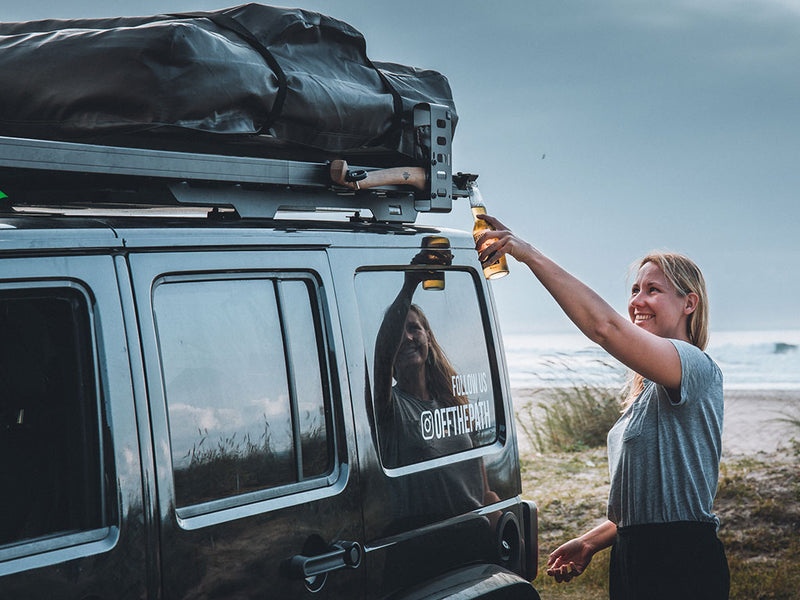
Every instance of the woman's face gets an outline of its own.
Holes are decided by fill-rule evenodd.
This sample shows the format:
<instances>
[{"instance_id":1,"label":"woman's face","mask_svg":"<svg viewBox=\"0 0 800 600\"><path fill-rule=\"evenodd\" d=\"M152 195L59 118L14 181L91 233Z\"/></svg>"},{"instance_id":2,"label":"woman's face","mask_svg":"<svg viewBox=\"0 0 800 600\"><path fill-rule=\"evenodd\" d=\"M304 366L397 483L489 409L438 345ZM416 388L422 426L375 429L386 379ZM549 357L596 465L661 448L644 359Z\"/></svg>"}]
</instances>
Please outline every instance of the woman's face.
<instances>
[{"instance_id":1,"label":"woman's face","mask_svg":"<svg viewBox=\"0 0 800 600\"><path fill-rule=\"evenodd\" d=\"M681 297L657 264L649 262L640 268L632 288L628 306L629 316L634 324L654 334L664 337L688 341L686 326L688 317L696 306L697 296L691 293Z\"/></svg>"},{"instance_id":2,"label":"woman's face","mask_svg":"<svg viewBox=\"0 0 800 600\"><path fill-rule=\"evenodd\" d=\"M395 368L399 370L410 369L419 369L423 367L428 357L429 349L429 340L427 332L417 314L413 311L409 311L405 321L403 336L395 361Z\"/></svg>"}]
</instances>

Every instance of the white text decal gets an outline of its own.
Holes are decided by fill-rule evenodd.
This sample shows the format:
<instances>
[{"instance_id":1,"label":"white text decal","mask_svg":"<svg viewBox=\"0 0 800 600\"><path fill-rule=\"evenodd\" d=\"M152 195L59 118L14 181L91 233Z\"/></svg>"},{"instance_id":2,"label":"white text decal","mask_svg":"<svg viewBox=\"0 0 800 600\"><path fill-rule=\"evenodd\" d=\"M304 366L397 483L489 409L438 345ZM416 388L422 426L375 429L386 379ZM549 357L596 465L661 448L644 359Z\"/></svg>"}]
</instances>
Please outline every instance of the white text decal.
<instances>
[{"instance_id":1,"label":"white text decal","mask_svg":"<svg viewBox=\"0 0 800 600\"><path fill-rule=\"evenodd\" d=\"M451 376L453 395L457 397L473 394L484 393L488 391L488 378L485 372L461 374Z\"/></svg>"},{"instance_id":2,"label":"white text decal","mask_svg":"<svg viewBox=\"0 0 800 600\"><path fill-rule=\"evenodd\" d=\"M420 418L421 433L424 440L440 439L487 429L494 427L493 419L490 410L490 405L488 400L472 403L422 412Z\"/></svg>"}]
</instances>

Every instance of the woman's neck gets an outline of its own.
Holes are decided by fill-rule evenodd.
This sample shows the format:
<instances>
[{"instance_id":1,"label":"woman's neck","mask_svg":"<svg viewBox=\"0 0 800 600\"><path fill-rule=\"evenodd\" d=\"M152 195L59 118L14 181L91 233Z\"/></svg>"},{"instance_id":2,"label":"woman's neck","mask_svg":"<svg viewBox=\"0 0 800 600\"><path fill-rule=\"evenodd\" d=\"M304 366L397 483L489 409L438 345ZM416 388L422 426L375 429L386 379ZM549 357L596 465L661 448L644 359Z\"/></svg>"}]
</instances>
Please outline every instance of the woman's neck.
<instances>
[{"instance_id":1,"label":"woman's neck","mask_svg":"<svg viewBox=\"0 0 800 600\"><path fill-rule=\"evenodd\" d=\"M426 402L430 400L430 395L426 383L425 370L424 368L404 377L396 378L398 387L403 391Z\"/></svg>"}]
</instances>

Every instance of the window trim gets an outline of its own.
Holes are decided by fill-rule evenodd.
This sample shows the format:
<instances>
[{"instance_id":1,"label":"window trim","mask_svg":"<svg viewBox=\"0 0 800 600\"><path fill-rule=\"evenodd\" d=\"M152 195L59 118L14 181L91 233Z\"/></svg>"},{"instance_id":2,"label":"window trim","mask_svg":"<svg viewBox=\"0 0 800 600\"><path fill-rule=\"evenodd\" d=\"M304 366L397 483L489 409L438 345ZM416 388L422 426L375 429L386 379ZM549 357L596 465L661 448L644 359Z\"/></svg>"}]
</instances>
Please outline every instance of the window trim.
<instances>
[{"instance_id":1,"label":"window trim","mask_svg":"<svg viewBox=\"0 0 800 600\"><path fill-rule=\"evenodd\" d=\"M170 474L172 481L173 497L175 492L174 467L172 461L171 429L169 425L169 402L166 396L166 385L160 346L154 300L157 288L162 285L175 283L261 280L272 284L279 315L288 390L291 404L295 475L299 477L302 473L302 455L298 449L300 444L297 400L291 354L291 344L288 340L281 302L280 281L302 281L306 283L309 294L310 307L318 340L317 347L328 445L327 449L331 464L328 472L322 475L286 484L205 501L174 508L178 523L185 529L195 529L188 522L193 519L220 512L327 488L333 488L348 472L340 458L337 421L335 411L334 361L331 351L330 318L322 293L323 284L316 272L302 269L284 270L250 270L215 272L173 273L162 275L153 281L151 289L151 303L160 374L164 396L167 430L170 440Z\"/></svg>"},{"instance_id":2,"label":"window trim","mask_svg":"<svg viewBox=\"0 0 800 600\"><path fill-rule=\"evenodd\" d=\"M339 478L340 474L339 464L336 463L333 470L329 475L316 478L235 495L177 508L176 513L180 519L188 519L210 513L236 508L243 506L285 497L300 493L329 487L335 484Z\"/></svg>"},{"instance_id":3,"label":"window trim","mask_svg":"<svg viewBox=\"0 0 800 600\"><path fill-rule=\"evenodd\" d=\"M115 524L83 531L57 533L8 544L0 549L0 563L26 557L27 556L41 554L87 544L113 538L115 541L118 536L119 529ZM0 575L4 574L0 568Z\"/></svg>"}]
</instances>

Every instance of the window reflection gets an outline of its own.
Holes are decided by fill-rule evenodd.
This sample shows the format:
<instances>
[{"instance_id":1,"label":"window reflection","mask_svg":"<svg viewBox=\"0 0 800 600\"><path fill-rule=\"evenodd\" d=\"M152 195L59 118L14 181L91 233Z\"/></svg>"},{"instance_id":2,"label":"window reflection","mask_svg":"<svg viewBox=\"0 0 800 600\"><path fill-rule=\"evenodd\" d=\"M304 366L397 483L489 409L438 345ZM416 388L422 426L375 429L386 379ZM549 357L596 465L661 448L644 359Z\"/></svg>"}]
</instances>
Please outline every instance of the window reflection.
<instances>
[{"instance_id":1,"label":"window reflection","mask_svg":"<svg viewBox=\"0 0 800 600\"><path fill-rule=\"evenodd\" d=\"M450 270L446 271L446 288L442 291L425 290L420 284L427 275L425 271L410 269L406 271L379 271L358 273L356 282L365 340L369 353L374 357L371 373L376 418L383 464L388 467L401 466L452 454L494 442L496 438L495 406L486 339L473 279L468 272Z\"/></svg>"},{"instance_id":2,"label":"window reflection","mask_svg":"<svg viewBox=\"0 0 800 600\"><path fill-rule=\"evenodd\" d=\"M280 286L285 325L291 350L292 371L298 375L295 379L295 389L297 400L297 415L301 448L303 477L307 478L321 475L327 473L329 469L328 433L327 428L319 352L320 346L309 296L312 291L309 281L281 281Z\"/></svg>"},{"instance_id":3,"label":"window reflection","mask_svg":"<svg viewBox=\"0 0 800 600\"><path fill-rule=\"evenodd\" d=\"M168 409L177 506L183 506L290 483L324 473L330 468L317 328L310 303L309 287L305 282L268 279L231 280L223 279L216 281L185 281L157 285L153 299ZM295 373L291 386L287 373Z\"/></svg>"}]
</instances>

